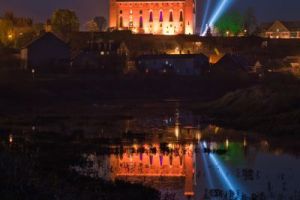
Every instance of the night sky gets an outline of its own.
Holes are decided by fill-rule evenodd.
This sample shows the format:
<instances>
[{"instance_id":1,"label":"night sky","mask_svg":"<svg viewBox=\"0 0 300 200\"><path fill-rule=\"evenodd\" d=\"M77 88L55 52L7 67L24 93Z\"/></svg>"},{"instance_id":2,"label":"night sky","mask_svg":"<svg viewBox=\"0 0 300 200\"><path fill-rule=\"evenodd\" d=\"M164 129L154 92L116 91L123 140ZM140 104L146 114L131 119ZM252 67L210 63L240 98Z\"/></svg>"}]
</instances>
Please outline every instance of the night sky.
<instances>
[{"instance_id":1,"label":"night sky","mask_svg":"<svg viewBox=\"0 0 300 200\"><path fill-rule=\"evenodd\" d=\"M33 18L37 22L43 22L50 17L52 12L56 9L61 8L68 8L76 11L79 17L82 24L95 16L108 16L108 0L0 0L0 16L7 10L14 11L17 16L28 16ZM300 14L299 10L300 4L300 0L234 0L233 7L234 9L238 9L242 11L249 7L255 8L256 16L260 22L264 22L271 21L276 19L287 20L300 20ZM201 13L203 2L208 0L197 0L198 15L196 19L201 19ZM200 26L201 20L197 21L198 26ZM210 0L213 1L220 1L218 0Z\"/></svg>"}]
</instances>

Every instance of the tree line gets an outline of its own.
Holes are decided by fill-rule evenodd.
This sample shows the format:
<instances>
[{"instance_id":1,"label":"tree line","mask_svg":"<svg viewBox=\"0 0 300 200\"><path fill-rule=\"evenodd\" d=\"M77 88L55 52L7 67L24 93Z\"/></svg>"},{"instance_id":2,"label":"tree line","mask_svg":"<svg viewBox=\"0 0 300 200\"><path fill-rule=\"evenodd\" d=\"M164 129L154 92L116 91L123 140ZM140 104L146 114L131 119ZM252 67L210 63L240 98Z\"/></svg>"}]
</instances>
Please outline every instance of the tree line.
<instances>
[{"instance_id":1,"label":"tree line","mask_svg":"<svg viewBox=\"0 0 300 200\"><path fill-rule=\"evenodd\" d=\"M0 15L0 47L2 46L13 47L17 48L21 47L42 33L46 31L51 31L62 37L64 39L68 40L72 32L76 32L80 30L80 24L79 19L77 15L74 11L66 9L59 9L54 11L51 17L44 23L33 23L33 19L26 17L17 17L14 13L9 11L4 13L2 17ZM102 31L106 30L107 22L105 18L101 16L94 18L86 23L84 28L88 31L94 31L92 32Z\"/></svg>"}]
</instances>

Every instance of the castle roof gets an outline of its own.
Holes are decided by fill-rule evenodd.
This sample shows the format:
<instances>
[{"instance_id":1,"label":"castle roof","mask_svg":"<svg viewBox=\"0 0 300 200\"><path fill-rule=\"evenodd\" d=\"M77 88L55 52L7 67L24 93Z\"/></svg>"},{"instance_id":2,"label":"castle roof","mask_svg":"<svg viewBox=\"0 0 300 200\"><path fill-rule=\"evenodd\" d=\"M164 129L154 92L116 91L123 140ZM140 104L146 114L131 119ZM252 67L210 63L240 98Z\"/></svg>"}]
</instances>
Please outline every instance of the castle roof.
<instances>
[{"instance_id":1,"label":"castle roof","mask_svg":"<svg viewBox=\"0 0 300 200\"><path fill-rule=\"evenodd\" d=\"M272 23L268 22L270 23L263 23L261 26L262 29L265 30L269 30L275 23L279 23L283 25L284 27L290 31L300 31L300 21L280 21L278 20Z\"/></svg>"}]
</instances>

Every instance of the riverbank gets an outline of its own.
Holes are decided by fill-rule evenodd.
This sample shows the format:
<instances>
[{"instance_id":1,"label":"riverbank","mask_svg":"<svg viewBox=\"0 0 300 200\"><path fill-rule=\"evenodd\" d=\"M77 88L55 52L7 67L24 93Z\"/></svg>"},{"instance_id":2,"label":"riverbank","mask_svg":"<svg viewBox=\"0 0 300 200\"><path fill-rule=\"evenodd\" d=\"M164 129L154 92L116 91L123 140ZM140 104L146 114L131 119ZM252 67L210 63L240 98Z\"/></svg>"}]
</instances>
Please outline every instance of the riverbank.
<instances>
[{"instance_id":1,"label":"riverbank","mask_svg":"<svg viewBox=\"0 0 300 200\"><path fill-rule=\"evenodd\" d=\"M94 141L80 139L60 134L51 133L25 134L20 133L10 134L1 133L0 138L0 181L0 189L1 199L42 199L46 200L58 199L67 200L82 199L86 200L99 199L125 199L133 199L138 200L142 199L149 200L160 200L160 194L157 190L138 184L133 184L120 181L113 182L91 177L79 175L70 169L70 165L85 165L87 163L81 159L83 153L93 152L97 149L98 143Z\"/></svg>"},{"instance_id":2,"label":"riverbank","mask_svg":"<svg viewBox=\"0 0 300 200\"><path fill-rule=\"evenodd\" d=\"M293 78L288 76L284 76L280 75L276 80L275 77L271 77L256 85L248 88L230 92L222 97L212 101L204 103L196 103L193 109L195 113L209 116L212 120L211 121L222 126L232 127L243 130L250 130L271 136L300 138L298 131L300 127L300 96L299 92L300 88L299 80Z\"/></svg>"}]
</instances>

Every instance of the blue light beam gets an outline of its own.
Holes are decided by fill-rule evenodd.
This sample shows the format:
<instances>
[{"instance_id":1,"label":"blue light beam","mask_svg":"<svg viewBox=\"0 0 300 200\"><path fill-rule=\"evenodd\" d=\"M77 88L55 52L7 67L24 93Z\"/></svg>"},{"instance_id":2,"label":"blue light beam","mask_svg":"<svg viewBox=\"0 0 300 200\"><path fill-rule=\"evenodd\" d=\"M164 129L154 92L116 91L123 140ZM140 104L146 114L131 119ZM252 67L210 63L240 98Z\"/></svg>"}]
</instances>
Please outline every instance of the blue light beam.
<instances>
[{"instance_id":1,"label":"blue light beam","mask_svg":"<svg viewBox=\"0 0 300 200\"><path fill-rule=\"evenodd\" d=\"M213 27L216 22L221 16L228 7L232 0L221 0L220 4L218 5L216 10L214 11L212 16L209 21L208 25L205 29L201 35L201 36L205 36L206 33L208 29L208 27Z\"/></svg>"},{"instance_id":2,"label":"blue light beam","mask_svg":"<svg viewBox=\"0 0 300 200\"><path fill-rule=\"evenodd\" d=\"M203 31L208 23L207 24L207 19L208 15L211 2L211 0L207 0L207 1L204 13L201 27L201 31Z\"/></svg>"}]
</instances>

